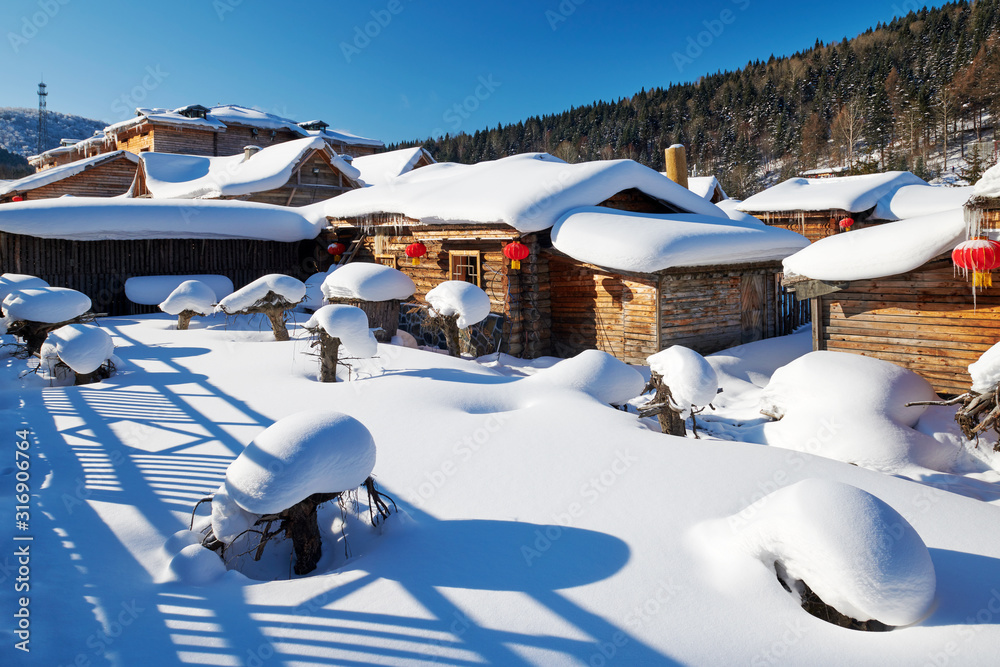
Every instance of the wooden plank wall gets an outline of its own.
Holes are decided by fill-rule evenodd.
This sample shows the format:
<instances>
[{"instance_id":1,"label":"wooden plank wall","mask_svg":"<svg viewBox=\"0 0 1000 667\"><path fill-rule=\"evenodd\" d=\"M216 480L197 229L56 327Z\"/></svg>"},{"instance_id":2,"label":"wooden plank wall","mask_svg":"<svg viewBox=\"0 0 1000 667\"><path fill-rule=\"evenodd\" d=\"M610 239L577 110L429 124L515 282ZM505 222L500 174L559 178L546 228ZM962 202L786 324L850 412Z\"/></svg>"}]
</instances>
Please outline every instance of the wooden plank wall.
<instances>
[{"instance_id":1,"label":"wooden plank wall","mask_svg":"<svg viewBox=\"0 0 1000 667\"><path fill-rule=\"evenodd\" d=\"M124 284L128 277L148 275L217 274L229 276L236 289L268 273L283 273L302 278L299 243L241 240L156 240L74 241L55 239L40 239L28 236L0 233L0 273L8 272L34 275L47 281L50 285L75 289L88 295L93 302L93 311L117 315L151 312L156 308L139 308L129 302L124 293Z\"/></svg>"},{"instance_id":2,"label":"wooden plank wall","mask_svg":"<svg viewBox=\"0 0 1000 667\"><path fill-rule=\"evenodd\" d=\"M787 229L803 235L812 242L840 233L847 233L839 228L839 221L845 217L856 218L855 214L841 210L831 210L819 212L806 212L802 211L774 213L768 212L753 212L749 213L769 226ZM864 221L856 221L852 229L856 230L868 226Z\"/></svg>"},{"instance_id":3,"label":"wooden plank wall","mask_svg":"<svg viewBox=\"0 0 1000 667\"><path fill-rule=\"evenodd\" d=\"M60 197L64 195L102 197L110 197L126 193L131 187L138 165L125 157L121 156L114 159L58 181L29 191L24 195L25 199L31 200Z\"/></svg>"},{"instance_id":4,"label":"wooden plank wall","mask_svg":"<svg viewBox=\"0 0 1000 667\"><path fill-rule=\"evenodd\" d=\"M625 276L556 256L549 256L551 294L552 346L554 354L564 357L573 356L587 349L601 349L628 363L644 364L647 357L659 350L657 327L657 281L654 276L646 280Z\"/></svg>"},{"instance_id":5,"label":"wooden plank wall","mask_svg":"<svg viewBox=\"0 0 1000 667\"><path fill-rule=\"evenodd\" d=\"M539 256L539 244L536 235L522 235L506 225L463 226L445 225L425 225L412 227L401 225L367 229L362 247L354 261L376 261L375 254L395 256L395 266L412 278L417 288L413 299L423 302L428 291L450 277L449 250L479 250L482 270L482 287L491 298L491 312L506 316L503 351L526 358L533 358L550 353L549 283L547 262ZM512 271L502 252L503 246L518 237L532 252L519 271ZM424 243L428 251L416 267L405 254L406 246L418 240Z\"/></svg>"},{"instance_id":6,"label":"wooden plank wall","mask_svg":"<svg viewBox=\"0 0 1000 667\"><path fill-rule=\"evenodd\" d=\"M957 394L969 390L971 380L966 367L1000 339L1000 283L978 294L973 305L971 282L955 274L949 257L942 256L912 272L875 280L851 282L847 289L818 298L816 348L860 354L890 361L923 375L941 394Z\"/></svg>"}]
</instances>

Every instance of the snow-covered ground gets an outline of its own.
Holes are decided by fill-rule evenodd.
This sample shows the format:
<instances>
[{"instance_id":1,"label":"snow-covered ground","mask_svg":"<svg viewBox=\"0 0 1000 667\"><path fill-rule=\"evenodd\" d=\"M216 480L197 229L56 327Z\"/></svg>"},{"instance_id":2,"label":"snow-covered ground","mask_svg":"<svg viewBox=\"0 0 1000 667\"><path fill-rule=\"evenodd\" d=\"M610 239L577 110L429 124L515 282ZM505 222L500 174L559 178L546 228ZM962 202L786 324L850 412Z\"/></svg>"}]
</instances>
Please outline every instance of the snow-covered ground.
<instances>
[{"instance_id":1,"label":"snow-covered ground","mask_svg":"<svg viewBox=\"0 0 1000 667\"><path fill-rule=\"evenodd\" d=\"M275 342L265 320L215 315L177 332L173 316L161 314L97 320L116 342L117 376L87 387L53 386L20 358L1 356L0 413L14 445L27 430L28 471L19 470L13 445L0 464L0 521L7 546L0 557L0 611L4 616L0 665L396 665L439 664L724 665L994 665L1000 638L1000 475L969 453L962 469L930 470L911 461L897 472L879 472L829 457L849 448L840 440L871 424L884 439L925 437L964 452L943 408L908 414L889 397L861 406L878 387L915 386L888 373L867 380L844 369L832 385L817 377L811 390L830 402L828 415L797 393L810 364L809 333L747 345L709 357L723 391L698 419L700 440L655 433L655 422L600 402L606 388L576 386L595 363L561 369L550 358L531 362L493 356L477 362L381 343L376 358L351 361L350 381L322 384L300 320L288 342ZM227 467L251 441L277 420L307 409L349 414L371 432L377 451L374 475L399 508L380 529L370 527L363 492L357 514L326 505L319 516L326 541L318 570L307 576L290 575L289 544L270 545L260 564L238 556L225 574L175 556L198 551L186 531L194 503L220 487ZM881 590L903 590L904 619L925 616L914 625L878 634L845 629L808 615L778 581L772 560L784 560L780 576L813 571L822 590L849 597L856 609L892 606ZM773 442L759 409L769 378L784 366L782 385L767 392L792 420L782 435L809 438L790 449ZM19 598L28 598L31 654L14 649ZM18 472L26 473L28 491L16 490Z\"/></svg>"}]
</instances>

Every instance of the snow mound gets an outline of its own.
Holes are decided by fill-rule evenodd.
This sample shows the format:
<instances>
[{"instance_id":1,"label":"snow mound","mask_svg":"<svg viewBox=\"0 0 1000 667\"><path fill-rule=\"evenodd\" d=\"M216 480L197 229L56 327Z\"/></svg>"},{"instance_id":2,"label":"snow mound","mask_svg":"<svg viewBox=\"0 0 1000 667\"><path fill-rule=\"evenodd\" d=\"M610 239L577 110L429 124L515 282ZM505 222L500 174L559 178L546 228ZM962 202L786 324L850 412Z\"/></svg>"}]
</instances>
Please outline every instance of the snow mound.
<instances>
[{"instance_id":1,"label":"snow mound","mask_svg":"<svg viewBox=\"0 0 1000 667\"><path fill-rule=\"evenodd\" d=\"M743 222L724 217L688 214L655 215L614 210L603 207L589 207L572 210L558 220L552 230L552 242L556 249L577 260L619 270L648 273L681 266L696 266L782 259L809 245L808 239L789 230L766 226L759 221Z\"/></svg>"},{"instance_id":2,"label":"snow mound","mask_svg":"<svg viewBox=\"0 0 1000 667\"><path fill-rule=\"evenodd\" d=\"M586 350L579 354L540 371L521 381L534 383L541 382L571 388L590 395L602 403L613 404L622 404L640 394L645 384L645 380L639 371L609 354L599 350Z\"/></svg>"},{"instance_id":3,"label":"snow mound","mask_svg":"<svg viewBox=\"0 0 1000 667\"><path fill-rule=\"evenodd\" d=\"M321 286L323 296L329 299L338 298L357 299L367 301L383 301L395 299L401 300L410 297L415 292L415 285L407 275L396 269L379 264L358 262L345 265L334 272L327 275Z\"/></svg>"},{"instance_id":4,"label":"snow mound","mask_svg":"<svg viewBox=\"0 0 1000 667\"><path fill-rule=\"evenodd\" d=\"M125 289L127 298L134 303L144 305L157 305L164 301L178 286L187 281L198 281L208 286L213 292L212 304L234 291L233 283L228 277L220 275L165 275L163 276L142 276L132 277L126 280Z\"/></svg>"},{"instance_id":5,"label":"snow mound","mask_svg":"<svg viewBox=\"0 0 1000 667\"><path fill-rule=\"evenodd\" d=\"M308 329L321 327L331 336L339 339L351 354L358 357L373 357L377 352L377 342L370 330L367 314L359 308L344 304L330 304L322 307L316 311L304 326Z\"/></svg>"},{"instance_id":6,"label":"snow mound","mask_svg":"<svg viewBox=\"0 0 1000 667\"><path fill-rule=\"evenodd\" d=\"M184 311L191 311L200 315L206 315L214 311L214 304L217 299L215 291L207 284L198 280L187 280L178 285L159 305L160 310L171 315L178 315Z\"/></svg>"},{"instance_id":7,"label":"snow mound","mask_svg":"<svg viewBox=\"0 0 1000 667\"><path fill-rule=\"evenodd\" d=\"M457 326L462 329L481 321L489 315L491 306L489 297L482 289L472 283L451 280L442 282L427 293L426 300L430 305L432 311L443 316L458 314Z\"/></svg>"},{"instance_id":8,"label":"snow mound","mask_svg":"<svg viewBox=\"0 0 1000 667\"><path fill-rule=\"evenodd\" d=\"M973 195L976 197L989 198L995 198L1000 197L1000 162L986 171L980 179L974 184Z\"/></svg>"},{"instance_id":9,"label":"snow mound","mask_svg":"<svg viewBox=\"0 0 1000 667\"><path fill-rule=\"evenodd\" d=\"M917 268L966 239L966 226L962 210L958 208L948 211L861 229L828 237L820 240L783 260L785 272L820 280L843 281L870 279L900 274Z\"/></svg>"},{"instance_id":10,"label":"snow mound","mask_svg":"<svg viewBox=\"0 0 1000 667\"><path fill-rule=\"evenodd\" d=\"M10 292L27 288L39 288L50 287L47 282L37 277L24 274L5 273L0 276L0 302L2 302Z\"/></svg>"},{"instance_id":11,"label":"snow mound","mask_svg":"<svg viewBox=\"0 0 1000 667\"><path fill-rule=\"evenodd\" d=\"M229 496L246 511L258 514L276 513L288 508L315 493L334 493L353 489L363 484L374 468L376 457L375 444L369 431L361 422L347 415L327 410L313 410L297 413L276 422L256 437L227 469L225 486Z\"/></svg>"},{"instance_id":12,"label":"snow mound","mask_svg":"<svg viewBox=\"0 0 1000 667\"><path fill-rule=\"evenodd\" d=\"M42 360L56 357L77 373L82 374L92 373L112 357L114 350L112 338L107 332L97 326L85 324L70 324L50 332L42 346L40 353Z\"/></svg>"},{"instance_id":13,"label":"snow mound","mask_svg":"<svg viewBox=\"0 0 1000 667\"><path fill-rule=\"evenodd\" d=\"M686 347L675 345L647 358L651 371L662 376L664 385L669 386L675 405L683 410L682 417L687 418L690 414L691 407L700 408L710 404L717 394L719 386L717 374L714 368L703 356Z\"/></svg>"},{"instance_id":14,"label":"snow mound","mask_svg":"<svg viewBox=\"0 0 1000 667\"><path fill-rule=\"evenodd\" d=\"M306 292L305 297L298 307L315 311L324 305L324 298L322 292L322 282L331 274L320 272L311 275L304 281ZM330 270L331 272L336 268L335 264Z\"/></svg>"},{"instance_id":15,"label":"snow mound","mask_svg":"<svg viewBox=\"0 0 1000 667\"><path fill-rule=\"evenodd\" d=\"M888 362L859 355L828 351L816 351L805 355L776 370L760 397L762 412L780 420L764 425L763 436L766 444L812 453L888 473L899 472L915 465L943 472L954 470L964 456L959 448L945 446L914 428L926 408L922 406L905 407L908 402L938 400L928 381L915 373Z\"/></svg>"},{"instance_id":16,"label":"snow mound","mask_svg":"<svg viewBox=\"0 0 1000 667\"><path fill-rule=\"evenodd\" d=\"M222 560L216 553L197 544L192 544L183 548L170 560L168 568L177 580L186 584L199 586L211 583L226 573L226 569Z\"/></svg>"},{"instance_id":17,"label":"snow mound","mask_svg":"<svg viewBox=\"0 0 1000 667\"><path fill-rule=\"evenodd\" d=\"M240 535L254 526L260 515L249 512L240 507L230 495L224 482L214 495L211 505L211 524L214 535L221 541L227 544L231 543Z\"/></svg>"},{"instance_id":18,"label":"snow mound","mask_svg":"<svg viewBox=\"0 0 1000 667\"><path fill-rule=\"evenodd\" d=\"M91 299L84 294L72 289L57 287L39 287L22 289L8 294L2 305L9 321L28 321L54 324L71 320L87 312L91 306Z\"/></svg>"},{"instance_id":19,"label":"snow mound","mask_svg":"<svg viewBox=\"0 0 1000 667\"><path fill-rule=\"evenodd\" d=\"M772 493L727 520L734 532L735 547L771 568L778 561L791 581L805 582L823 601L843 614L860 621L877 620L893 627L916 623L928 614L935 597L936 577L932 559L922 539L910 524L888 504L866 491L841 482L814 478L806 479Z\"/></svg>"},{"instance_id":20,"label":"snow mound","mask_svg":"<svg viewBox=\"0 0 1000 667\"><path fill-rule=\"evenodd\" d=\"M194 544L202 544L203 535L194 530L189 530L185 529L176 532L167 539L164 545L164 551L171 556L175 555L182 549L187 546Z\"/></svg>"},{"instance_id":21,"label":"snow mound","mask_svg":"<svg viewBox=\"0 0 1000 667\"><path fill-rule=\"evenodd\" d=\"M229 314L240 312L251 307L259 301L265 298L268 292L273 292L293 305L301 301L305 298L306 288L303 282L293 277L281 274L270 274L259 278L222 299L216 307L214 311Z\"/></svg>"},{"instance_id":22,"label":"snow mound","mask_svg":"<svg viewBox=\"0 0 1000 667\"><path fill-rule=\"evenodd\" d=\"M968 366L969 373L972 377L972 383L971 390L981 394L991 391L1000 381L1000 343L999 341L982 354L979 359Z\"/></svg>"}]
</instances>

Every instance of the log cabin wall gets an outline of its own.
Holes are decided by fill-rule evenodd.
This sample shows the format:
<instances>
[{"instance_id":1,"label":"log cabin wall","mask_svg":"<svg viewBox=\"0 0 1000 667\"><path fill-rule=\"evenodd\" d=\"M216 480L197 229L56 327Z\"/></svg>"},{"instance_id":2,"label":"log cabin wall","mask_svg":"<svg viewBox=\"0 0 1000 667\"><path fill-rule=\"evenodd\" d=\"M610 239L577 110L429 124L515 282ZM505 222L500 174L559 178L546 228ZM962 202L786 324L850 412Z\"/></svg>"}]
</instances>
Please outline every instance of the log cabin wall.
<instances>
[{"instance_id":1,"label":"log cabin wall","mask_svg":"<svg viewBox=\"0 0 1000 667\"><path fill-rule=\"evenodd\" d=\"M254 194L249 197L248 201L295 207L306 205L331 198L354 188L351 181L345 178L341 172L335 168L318 152L314 152L293 173L288 183L283 187L273 190Z\"/></svg>"},{"instance_id":2,"label":"log cabin wall","mask_svg":"<svg viewBox=\"0 0 1000 667\"><path fill-rule=\"evenodd\" d=\"M158 308L133 305L125 296L124 284L129 277L151 275L215 274L229 276L237 289L266 274L279 273L305 278L301 258L302 244L249 240L198 240L176 239L101 241L75 241L56 239L44 239L0 232L0 272L22 273L36 276L55 286L76 289L92 299L92 311L118 315L158 312Z\"/></svg>"},{"instance_id":3,"label":"log cabin wall","mask_svg":"<svg viewBox=\"0 0 1000 667\"><path fill-rule=\"evenodd\" d=\"M551 292L551 338L553 353L562 357L570 357L588 349L600 349L628 363L645 364L646 357L660 350L657 329L657 277L628 276L572 260L563 256L546 253L548 257Z\"/></svg>"},{"instance_id":4,"label":"log cabin wall","mask_svg":"<svg viewBox=\"0 0 1000 667\"><path fill-rule=\"evenodd\" d=\"M839 221L848 216L856 221L852 228L856 230L870 225L866 220L868 213L856 214L842 210L835 209L821 212L807 211L777 212L749 212L749 214L757 218L769 226L786 229L801 234L813 242L846 231L839 228Z\"/></svg>"},{"instance_id":5,"label":"log cabin wall","mask_svg":"<svg viewBox=\"0 0 1000 667\"><path fill-rule=\"evenodd\" d=\"M89 168L78 174L72 175L50 184L21 193L25 200L43 199L60 197L64 195L99 197L110 197L122 194L129 190L135 177L137 164L126 157L119 157ZM4 201L9 200L11 196L5 196Z\"/></svg>"},{"instance_id":6,"label":"log cabin wall","mask_svg":"<svg viewBox=\"0 0 1000 667\"><path fill-rule=\"evenodd\" d=\"M679 344L703 354L708 354L739 345L778 335L783 310L791 296L783 296L777 274L781 265L777 262L764 264L712 267L704 269L676 269L662 272L659 287L660 315L660 349Z\"/></svg>"},{"instance_id":7,"label":"log cabin wall","mask_svg":"<svg viewBox=\"0 0 1000 667\"><path fill-rule=\"evenodd\" d=\"M813 309L814 349L847 352L883 359L917 372L930 382L939 394L958 394L969 390L971 380L966 367L1000 339L1000 286L983 290L973 303L971 282L960 275L956 276L949 256L943 255L914 271L884 278L852 282L843 290L817 298Z\"/></svg>"},{"instance_id":8,"label":"log cabin wall","mask_svg":"<svg viewBox=\"0 0 1000 667\"><path fill-rule=\"evenodd\" d=\"M361 248L353 260L382 263L401 270L415 282L416 290L412 300L424 302L428 291L451 277L450 252L475 253L481 269L480 286L491 298L491 312L504 316L504 327L501 350L516 356L533 358L550 353L550 335L548 262L539 257L540 247L539 240L535 234L522 235L508 225L408 225L401 217L399 225L384 224L364 227ZM521 270L510 270L510 263L502 254L503 246L518 238L531 249L529 257L521 263ZM415 267L405 253L405 247L418 240L427 246L427 253ZM328 234L323 240L333 243L334 237ZM341 241L346 243L350 240L346 235Z\"/></svg>"}]
</instances>

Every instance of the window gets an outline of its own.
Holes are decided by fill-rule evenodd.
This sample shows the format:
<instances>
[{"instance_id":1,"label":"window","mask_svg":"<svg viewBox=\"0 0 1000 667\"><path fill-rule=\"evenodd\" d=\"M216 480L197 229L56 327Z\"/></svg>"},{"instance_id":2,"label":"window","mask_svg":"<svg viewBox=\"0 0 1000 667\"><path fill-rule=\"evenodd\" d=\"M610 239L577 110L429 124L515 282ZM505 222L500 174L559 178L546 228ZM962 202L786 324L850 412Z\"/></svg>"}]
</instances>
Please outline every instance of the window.
<instances>
[{"instance_id":1,"label":"window","mask_svg":"<svg viewBox=\"0 0 1000 667\"><path fill-rule=\"evenodd\" d=\"M482 288L481 279L481 265L480 252L477 250L453 250L449 251L450 265L450 275L452 280L469 282Z\"/></svg>"},{"instance_id":2,"label":"window","mask_svg":"<svg viewBox=\"0 0 1000 667\"><path fill-rule=\"evenodd\" d=\"M375 254L375 259L376 263L384 265L393 268L397 268L397 257L393 254Z\"/></svg>"}]
</instances>

